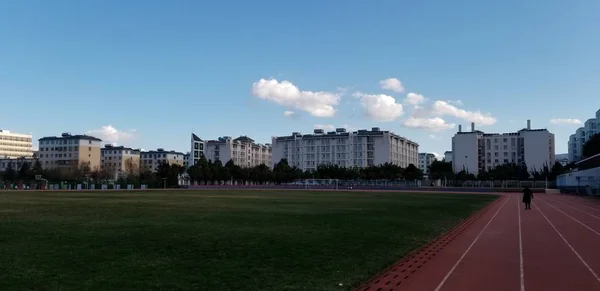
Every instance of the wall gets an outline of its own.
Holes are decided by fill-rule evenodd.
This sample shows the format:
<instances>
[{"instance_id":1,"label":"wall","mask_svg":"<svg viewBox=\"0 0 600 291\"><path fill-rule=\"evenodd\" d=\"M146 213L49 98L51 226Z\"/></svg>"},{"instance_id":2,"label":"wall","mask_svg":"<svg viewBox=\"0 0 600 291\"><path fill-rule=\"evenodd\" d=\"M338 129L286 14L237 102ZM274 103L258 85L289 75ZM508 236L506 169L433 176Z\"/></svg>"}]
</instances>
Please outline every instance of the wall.
<instances>
[{"instance_id":1,"label":"wall","mask_svg":"<svg viewBox=\"0 0 600 291\"><path fill-rule=\"evenodd\" d=\"M554 155L554 136L546 131L525 131L521 132L523 137L524 147L524 160L529 171L536 169L541 169L546 165L551 168L554 163L555 158Z\"/></svg>"},{"instance_id":2,"label":"wall","mask_svg":"<svg viewBox=\"0 0 600 291\"><path fill-rule=\"evenodd\" d=\"M452 150L453 156L452 158L453 168L455 172L460 172L465 168L469 173L477 175L479 171L478 166L478 139L479 133L461 133L455 135L452 139Z\"/></svg>"}]
</instances>

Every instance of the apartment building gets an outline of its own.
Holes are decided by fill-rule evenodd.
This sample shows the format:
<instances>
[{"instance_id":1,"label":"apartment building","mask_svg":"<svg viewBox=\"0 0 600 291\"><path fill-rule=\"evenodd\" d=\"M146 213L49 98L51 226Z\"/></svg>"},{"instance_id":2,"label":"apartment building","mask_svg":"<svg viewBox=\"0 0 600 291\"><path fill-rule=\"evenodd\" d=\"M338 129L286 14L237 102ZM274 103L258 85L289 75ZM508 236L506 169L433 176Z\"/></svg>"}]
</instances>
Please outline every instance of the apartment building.
<instances>
[{"instance_id":1,"label":"apartment building","mask_svg":"<svg viewBox=\"0 0 600 291\"><path fill-rule=\"evenodd\" d=\"M142 151L140 154L140 159L141 169L150 171L155 172L159 163L160 162L179 165L184 167L184 153L173 151L167 151L161 148L151 151Z\"/></svg>"},{"instance_id":2,"label":"apartment building","mask_svg":"<svg viewBox=\"0 0 600 291\"><path fill-rule=\"evenodd\" d=\"M92 169L100 167L101 145L102 140L93 136L83 135L72 135L69 133L64 133L60 136L44 137L39 140L39 159L43 168L47 169L58 168L70 168L80 166L84 164L89 166Z\"/></svg>"},{"instance_id":3,"label":"apartment building","mask_svg":"<svg viewBox=\"0 0 600 291\"><path fill-rule=\"evenodd\" d=\"M205 142L205 153L206 159L214 161L219 160L224 164L231 160L232 160L235 165L242 167L253 167L263 164L269 167L272 167L272 163L271 159L272 155L272 149L270 144L261 144L257 143L251 138L247 136L241 136L234 139L228 136L221 137L216 140L210 140Z\"/></svg>"},{"instance_id":4,"label":"apartment building","mask_svg":"<svg viewBox=\"0 0 600 291\"><path fill-rule=\"evenodd\" d=\"M26 163L30 163L29 164L32 168L37 160L37 158L31 157L10 158L6 158L0 157L0 172L3 172L10 168L11 168L16 171L20 170L22 165Z\"/></svg>"},{"instance_id":5,"label":"apartment building","mask_svg":"<svg viewBox=\"0 0 600 291\"><path fill-rule=\"evenodd\" d=\"M196 135L196 134L192 133L191 135L191 139L190 158L189 156L188 162L189 166L197 164L198 160L204 155L205 142Z\"/></svg>"},{"instance_id":6,"label":"apartment building","mask_svg":"<svg viewBox=\"0 0 600 291\"><path fill-rule=\"evenodd\" d=\"M395 134L389 131L384 131L376 126L370 130L360 130L348 133L345 128L338 128L334 131L326 132L322 129L315 129L313 134L302 134L294 131L291 136L272 137L272 144L273 151L272 158L273 166L283 158L287 159L291 166L295 166L303 170L315 170L320 164L331 164L346 167L364 167L389 163L405 167L411 164L418 165L418 144L408 139Z\"/></svg>"},{"instance_id":7,"label":"apartment building","mask_svg":"<svg viewBox=\"0 0 600 291\"><path fill-rule=\"evenodd\" d=\"M0 158L18 158L25 157L29 158L33 157L32 140L32 135L25 134L13 133L7 130L0 130Z\"/></svg>"},{"instance_id":8,"label":"apartment building","mask_svg":"<svg viewBox=\"0 0 600 291\"><path fill-rule=\"evenodd\" d=\"M101 169L110 172L112 177L117 178L126 176L128 174L135 174L139 172L141 151L138 149L134 149L122 146L105 145L105 147L101 149Z\"/></svg>"},{"instance_id":9,"label":"apartment building","mask_svg":"<svg viewBox=\"0 0 600 291\"><path fill-rule=\"evenodd\" d=\"M552 167L555 162L555 141L554 134L550 133L547 129L531 129L531 123L528 119L527 127L517 132L499 134L495 133L485 133L481 131L475 130L475 124L471 123L471 132L462 132L462 127L459 125L459 132L452 138L453 168L455 172L466 170L472 174L477 174L481 171L488 171L499 165L510 163L514 163L520 165L526 165L529 171L547 166Z\"/></svg>"},{"instance_id":10,"label":"apartment building","mask_svg":"<svg viewBox=\"0 0 600 291\"><path fill-rule=\"evenodd\" d=\"M600 116L597 118L590 118L585 122L583 127L578 128L575 133L569 136L568 145L568 156L570 162L575 162L583 159L583 148L586 142L594 135L598 133L600 128L598 124ZM595 114L600 115L600 110Z\"/></svg>"},{"instance_id":11,"label":"apartment building","mask_svg":"<svg viewBox=\"0 0 600 291\"><path fill-rule=\"evenodd\" d=\"M434 154L432 153L420 153L418 154L419 162L418 167L424 174L428 174L429 173L429 169L428 168L430 164L437 160Z\"/></svg>"},{"instance_id":12,"label":"apartment building","mask_svg":"<svg viewBox=\"0 0 600 291\"><path fill-rule=\"evenodd\" d=\"M452 158L453 154L452 151L448 151L444 152L444 161L447 162L452 162Z\"/></svg>"},{"instance_id":13,"label":"apartment building","mask_svg":"<svg viewBox=\"0 0 600 291\"><path fill-rule=\"evenodd\" d=\"M584 126L577 129L574 134L570 134L568 142L568 156L569 162L576 162L583 159L583 147L588 140L594 135L600 133L600 109L595 112L595 118L591 118L587 120L584 124Z\"/></svg>"}]
</instances>

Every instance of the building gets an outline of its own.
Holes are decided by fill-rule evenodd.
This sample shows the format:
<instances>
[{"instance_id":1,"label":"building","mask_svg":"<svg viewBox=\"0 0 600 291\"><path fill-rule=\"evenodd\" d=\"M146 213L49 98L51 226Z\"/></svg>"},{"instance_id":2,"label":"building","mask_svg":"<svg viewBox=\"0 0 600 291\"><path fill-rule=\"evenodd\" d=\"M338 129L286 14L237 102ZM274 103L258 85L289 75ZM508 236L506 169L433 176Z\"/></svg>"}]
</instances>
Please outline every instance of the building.
<instances>
[{"instance_id":1,"label":"building","mask_svg":"<svg viewBox=\"0 0 600 291\"><path fill-rule=\"evenodd\" d=\"M446 151L444 154L444 161L447 162L452 162L452 155L453 155L452 151Z\"/></svg>"},{"instance_id":2,"label":"building","mask_svg":"<svg viewBox=\"0 0 600 291\"><path fill-rule=\"evenodd\" d=\"M34 165L37 160L37 158L32 157L10 158L1 158L0 156L0 172L4 172L5 171L9 168L11 168L16 171L20 170L22 165L26 163L30 163L29 164L32 169Z\"/></svg>"},{"instance_id":3,"label":"building","mask_svg":"<svg viewBox=\"0 0 600 291\"><path fill-rule=\"evenodd\" d=\"M184 166L186 169L190 167L190 166L194 164L194 161L193 161L191 152L188 152L184 154Z\"/></svg>"},{"instance_id":4,"label":"building","mask_svg":"<svg viewBox=\"0 0 600 291\"><path fill-rule=\"evenodd\" d=\"M205 142L205 152L204 152L206 159L214 161L218 160L225 164L230 160L240 167L253 167L263 164L271 168L272 164L271 157L272 153L271 144L261 144L257 143L252 139L246 136L241 136L234 139L228 136L224 137L221 137L216 140L210 140Z\"/></svg>"},{"instance_id":5,"label":"building","mask_svg":"<svg viewBox=\"0 0 600 291\"><path fill-rule=\"evenodd\" d=\"M32 139L32 135L15 133L5 130L0 130L0 158L19 158L24 157L29 158L33 157Z\"/></svg>"},{"instance_id":6,"label":"building","mask_svg":"<svg viewBox=\"0 0 600 291\"><path fill-rule=\"evenodd\" d=\"M136 174L139 172L140 162L140 157L141 153L139 149L134 149L122 146L105 145L105 147L101 149L101 169L110 173L111 177L117 178L125 176L129 174Z\"/></svg>"},{"instance_id":7,"label":"building","mask_svg":"<svg viewBox=\"0 0 600 291\"><path fill-rule=\"evenodd\" d=\"M39 159L44 169L61 168L71 168L86 165L92 169L100 167L101 155L101 139L92 136L84 135L72 135L69 133L64 133L59 137L44 137L39 140Z\"/></svg>"},{"instance_id":8,"label":"building","mask_svg":"<svg viewBox=\"0 0 600 291\"><path fill-rule=\"evenodd\" d=\"M193 133L191 134L191 138L190 157L188 158L188 162L189 166L197 164L198 160L204 155L205 142L196 135Z\"/></svg>"},{"instance_id":9,"label":"building","mask_svg":"<svg viewBox=\"0 0 600 291\"><path fill-rule=\"evenodd\" d=\"M290 136L272 137L273 157L272 161L273 165L285 158L291 166L295 166L303 170L315 170L320 164L331 164L343 167L365 167L390 163L406 168L409 164L418 165L418 144L408 139L395 134L389 131L384 131L376 126L370 130L360 130L348 133L345 128L338 128L334 131L325 133L323 129L315 129L313 134L302 134L294 131Z\"/></svg>"},{"instance_id":10,"label":"building","mask_svg":"<svg viewBox=\"0 0 600 291\"><path fill-rule=\"evenodd\" d=\"M531 123L528 119L527 127L517 132L499 134L495 133L485 133L481 131L475 130L475 124L471 123L471 132L463 132L459 124L459 132L452 138L453 168L455 172L465 170L472 174L477 174L481 171L488 171L499 165L510 163L514 163L520 165L526 165L529 171L536 169L540 169L545 166L552 167L555 162L555 141L554 134L550 133L547 129L531 129Z\"/></svg>"},{"instance_id":11,"label":"building","mask_svg":"<svg viewBox=\"0 0 600 291\"><path fill-rule=\"evenodd\" d=\"M160 162L179 165L184 167L184 153L173 151L166 151L160 148L155 151L142 151L140 154L140 159L141 169L153 172L155 172Z\"/></svg>"},{"instance_id":12,"label":"building","mask_svg":"<svg viewBox=\"0 0 600 291\"><path fill-rule=\"evenodd\" d=\"M583 147L588 140L594 135L600 133L600 109L595 112L595 118L590 118L585 122L583 127L578 128L575 133L569 136L568 145L568 154L569 162L576 162L583 159Z\"/></svg>"},{"instance_id":13,"label":"building","mask_svg":"<svg viewBox=\"0 0 600 291\"><path fill-rule=\"evenodd\" d=\"M429 173L429 169L428 168L430 164L434 162L433 161L437 160L434 154L430 153L420 153L418 154L419 160L419 168L424 174L428 174Z\"/></svg>"}]
</instances>

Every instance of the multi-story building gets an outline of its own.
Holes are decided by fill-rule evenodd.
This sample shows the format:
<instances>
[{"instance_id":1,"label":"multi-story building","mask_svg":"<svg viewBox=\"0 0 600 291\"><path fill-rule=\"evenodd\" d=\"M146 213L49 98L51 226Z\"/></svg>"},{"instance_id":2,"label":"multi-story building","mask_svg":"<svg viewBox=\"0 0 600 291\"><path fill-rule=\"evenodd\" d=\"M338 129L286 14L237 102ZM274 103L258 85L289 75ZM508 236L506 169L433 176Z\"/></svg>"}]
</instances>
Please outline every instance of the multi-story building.
<instances>
[{"instance_id":1,"label":"multi-story building","mask_svg":"<svg viewBox=\"0 0 600 291\"><path fill-rule=\"evenodd\" d=\"M313 134L302 134L294 131L291 136L272 137L273 152L272 161L273 165L285 158L291 166L295 166L303 170L315 170L320 164L331 164L343 167L364 167L389 163L406 168L409 164L418 165L418 144L408 139L395 134L389 131L384 131L375 126L371 131L367 130L360 130L348 133L345 128L338 128L334 131L325 133L323 129L315 129Z\"/></svg>"},{"instance_id":2,"label":"multi-story building","mask_svg":"<svg viewBox=\"0 0 600 291\"><path fill-rule=\"evenodd\" d=\"M56 168L71 168L86 165L92 169L100 167L101 145L101 139L92 136L84 135L72 135L69 133L64 133L59 137L44 137L39 140L39 159L43 168L47 169Z\"/></svg>"},{"instance_id":3,"label":"multi-story building","mask_svg":"<svg viewBox=\"0 0 600 291\"><path fill-rule=\"evenodd\" d=\"M585 136L586 141L590 139L591 139L592 136L598 133L597 126L597 119L595 118L590 118L592 119L588 119L584 124Z\"/></svg>"},{"instance_id":4,"label":"multi-story building","mask_svg":"<svg viewBox=\"0 0 600 291\"><path fill-rule=\"evenodd\" d=\"M420 153L418 154L419 160L419 168L424 174L428 174L429 172L428 168L431 163L437 159L433 153Z\"/></svg>"},{"instance_id":5,"label":"multi-story building","mask_svg":"<svg viewBox=\"0 0 600 291\"><path fill-rule=\"evenodd\" d=\"M192 132L191 137L191 141L190 156L188 160L188 162L189 166L197 164L198 160L204 155L205 142Z\"/></svg>"},{"instance_id":6,"label":"multi-story building","mask_svg":"<svg viewBox=\"0 0 600 291\"><path fill-rule=\"evenodd\" d=\"M184 154L184 167L187 168L194 164L194 161L193 161L191 152L188 152Z\"/></svg>"},{"instance_id":7,"label":"multi-story building","mask_svg":"<svg viewBox=\"0 0 600 291\"><path fill-rule=\"evenodd\" d=\"M530 120L527 120L527 127L517 132L499 134L495 133L485 133L481 131L475 130L475 124L471 123L471 132L462 132L462 127L459 125L459 132L452 138L453 168L455 172L465 170L472 174L477 174L481 171L488 171L499 165L510 163L514 163L523 166L527 166L528 170L540 169L545 166L552 167L555 162L555 142L554 134L550 133L547 129L531 129L531 125Z\"/></svg>"},{"instance_id":8,"label":"multi-story building","mask_svg":"<svg viewBox=\"0 0 600 291\"><path fill-rule=\"evenodd\" d=\"M15 133L5 130L0 130L0 158L19 158L24 157L29 158L33 157L32 140L32 135Z\"/></svg>"},{"instance_id":9,"label":"multi-story building","mask_svg":"<svg viewBox=\"0 0 600 291\"><path fill-rule=\"evenodd\" d=\"M252 139L246 136L241 136L234 139L228 136L221 137L216 140L212 140L206 141L205 148L205 152L206 159L214 161L218 160L225 164L231 159L235 165L242 167L253 167L263 164L271 168L272 164L271 157L272 153L271 144L258 144Z\"/></svg>"},{"instance_id":10,"label":"multi-story building","mask_svg":"<svg viewBox=\"0 0 600 291\"><path fill-rule=\"evenodd\" d=\"M594 135L600 133L600 109L595 114L595 118L590 118L585 122L583 127L578 128L575 133L569 136L568 145L568 156L569 162L576 162L584 158L583 155L583 148L586 142Z\"/></svg>"},{"instance_id":11,"label":"multi-story building","mask_svg":"<svg viewBox=\"0 0 600 291\"><path fill-rule=\"evenodd\" d=\"M140 159L141 169L150 171L155 172L159 163L159 162L184 166L184 153L173 151L166 151L160 148L155 151L142 151L140 154Z\"/></svg>"},{"instance_id":12,"label":"multi-story building","mask_svg":"<svg viewBox=\"0 0 600 291\"><path fill-rule=\"evenodd\" d=\"M37 160L37 158L32 157L10 158L4 158L0 157L0 172L3 172L10 168L11 168L16 171L20 170L22 165L26 163L29 163L30 167L32 168Z\"/></svg>"},{"instance_id":13,"label":"multi-story building","mask_svg":"<svg viewBox=\"0 0 600 291\"><path fill-rule=\"evenodd\" d=\"M140 155L141 153L139 149L134 149L122 146L105 145L105 147L101 149L101 169L110 173L112 177L116 178L123 177L128 174L138 174L140 167Z\"/></svg>"},{"instance_id":14,"label":"multi-story building","mask_svg":"<svg viewBox=\"0 0 600 291\"><path fill-rule=\"evenodd\" d=\"M452 151L448 151L444 152L444 161L447 162L452 162L452 158L453 154Z\"/></svg>"},{"instance_id":15,"label":"multi-story building","mask_svg":"<svg viewBox=\"0 0 600 291\"><path fill-rule=\"evenodd\" d=\"M568 154L564 153L566 154L556 154L556 162L560 163L561 165L565 166L569 163L569 159Z\"/></svg>"}]
</instances>

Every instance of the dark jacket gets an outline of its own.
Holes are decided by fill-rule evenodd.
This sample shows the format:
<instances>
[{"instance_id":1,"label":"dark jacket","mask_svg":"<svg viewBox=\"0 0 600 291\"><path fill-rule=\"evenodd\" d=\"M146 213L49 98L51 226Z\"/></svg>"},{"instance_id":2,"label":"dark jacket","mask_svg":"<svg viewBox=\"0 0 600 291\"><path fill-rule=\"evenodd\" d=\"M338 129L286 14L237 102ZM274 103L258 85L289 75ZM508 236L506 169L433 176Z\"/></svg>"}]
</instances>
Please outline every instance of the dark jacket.
<instances>
[{"instance_id":1,"label":"dark jacket","mask_svg":"<svg viewBox=\"0 0 600 291\"><path fill-rule=\"evenodd\" d=\"M533 198L533 194L531 190L528 188L524 188L523 191L523 203L530 203L532 198Z\"/></svg>"}]
</instances>

